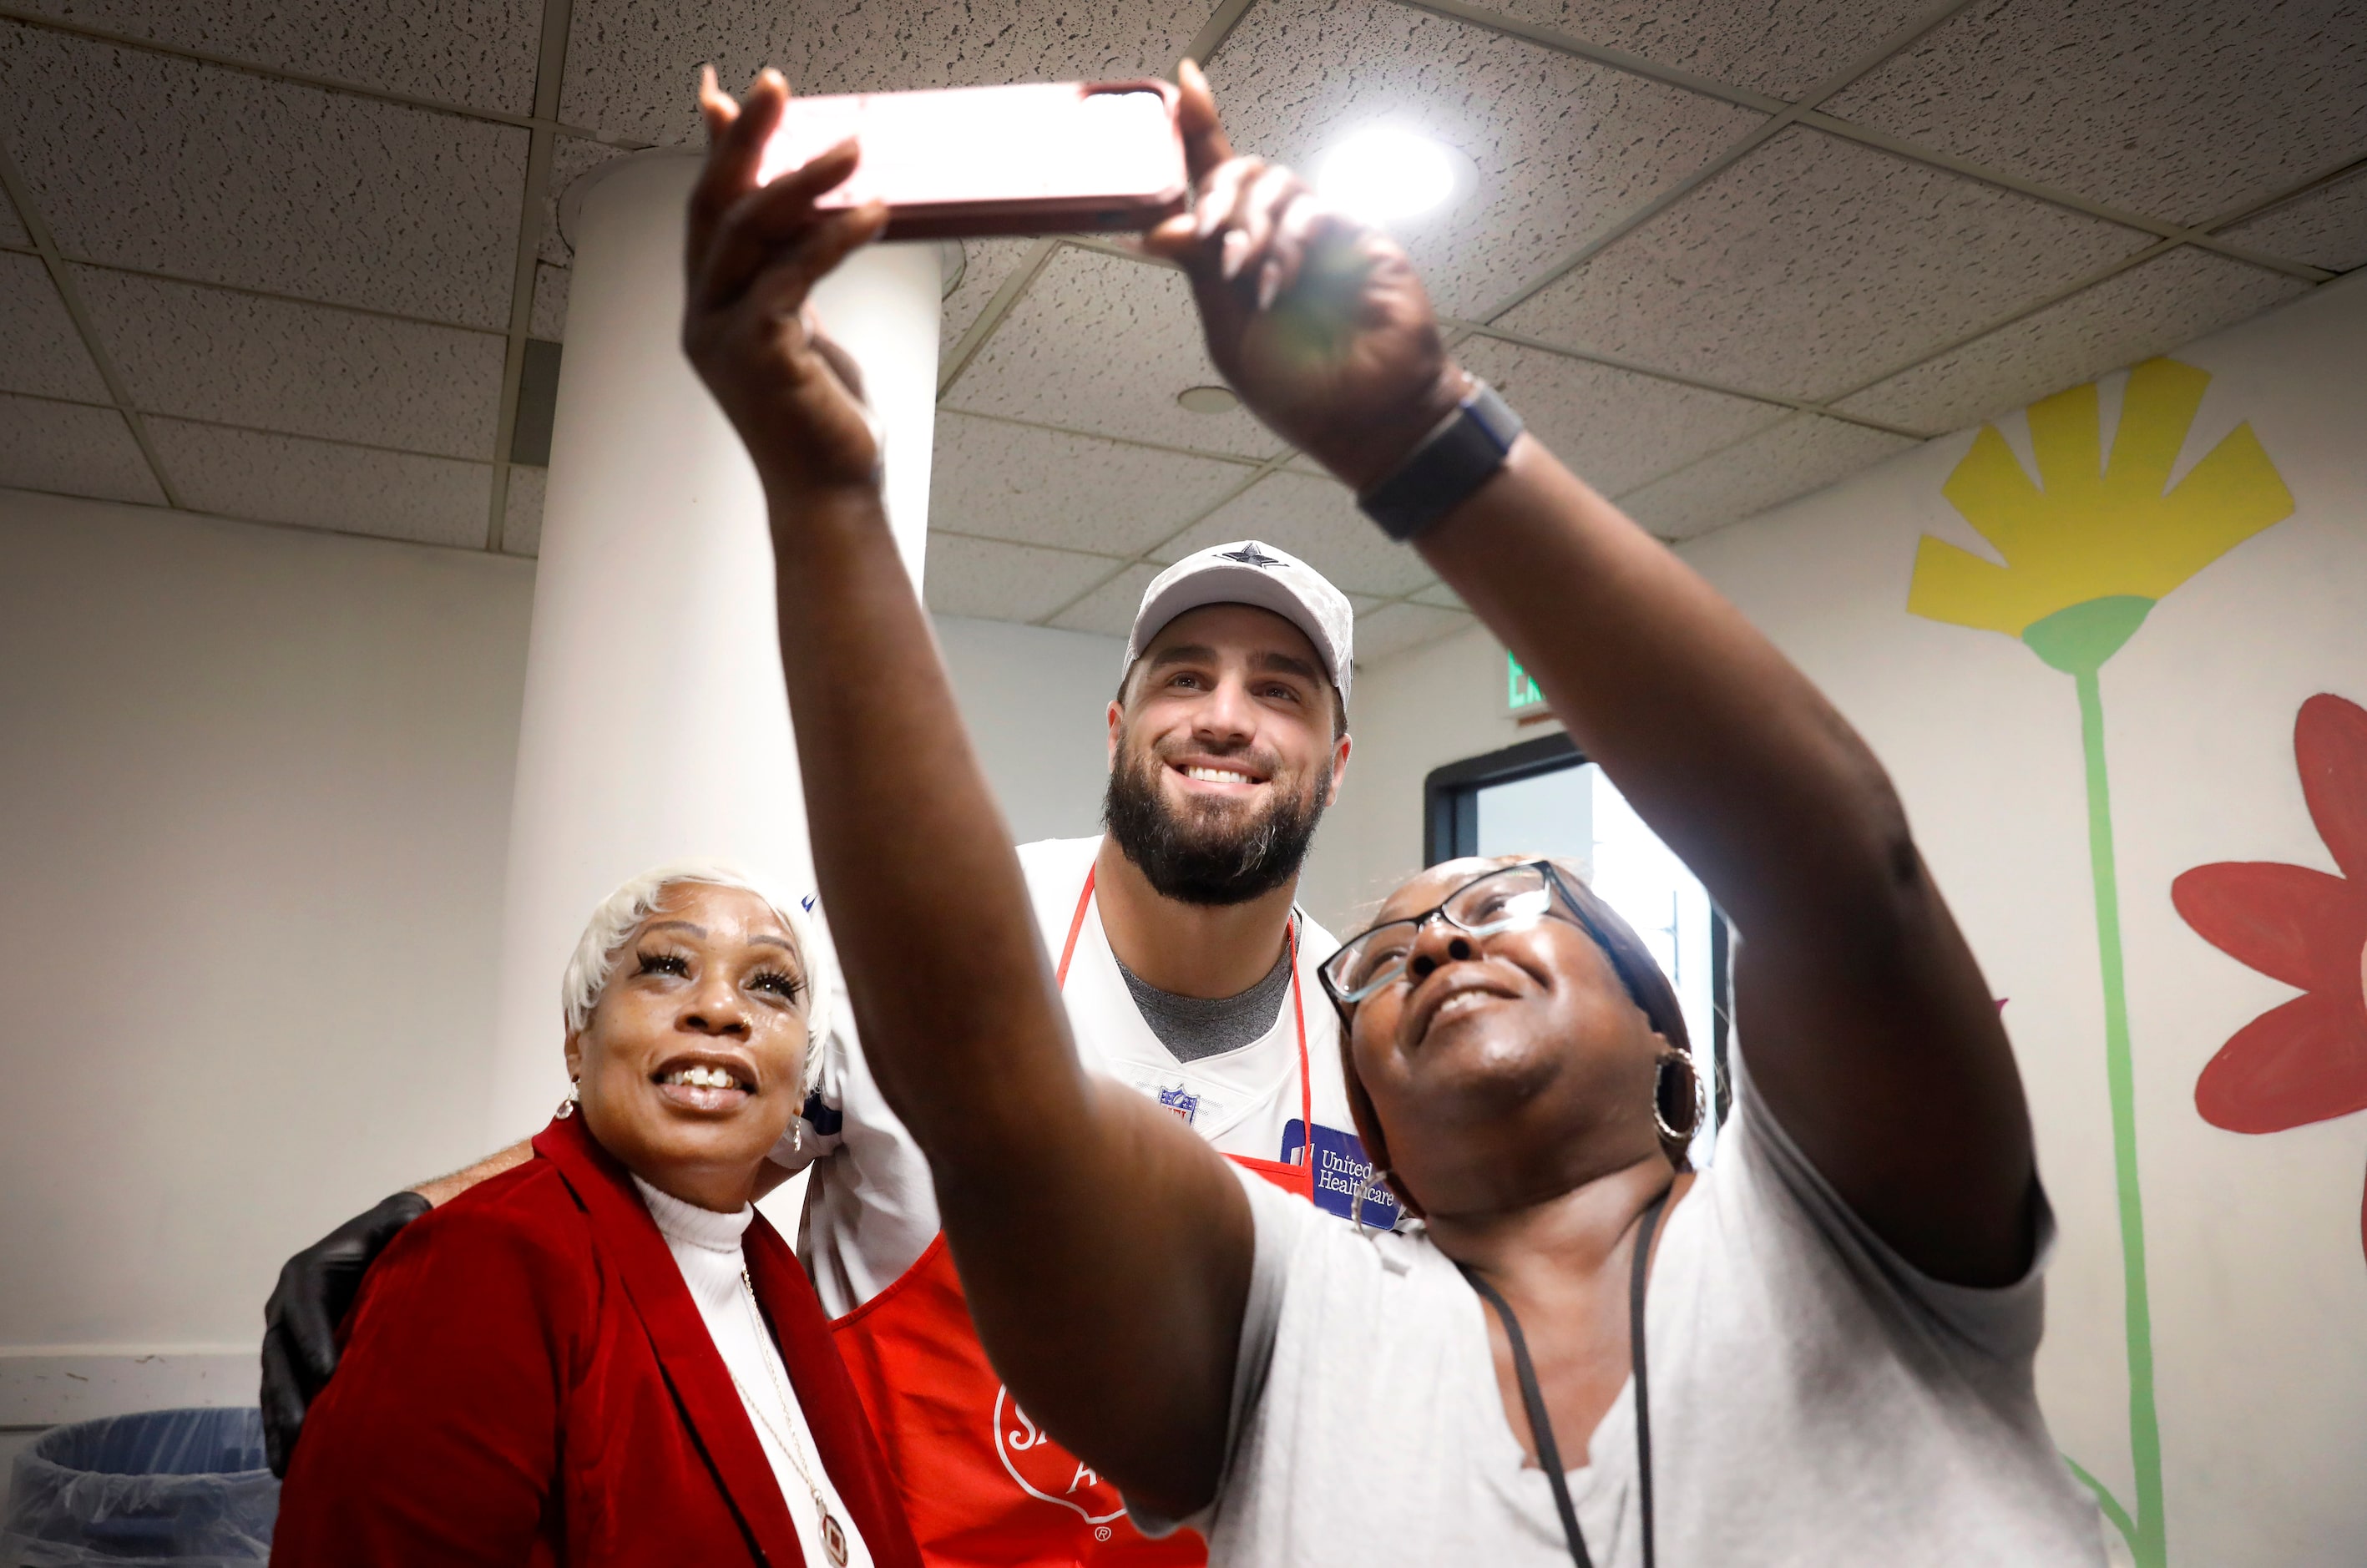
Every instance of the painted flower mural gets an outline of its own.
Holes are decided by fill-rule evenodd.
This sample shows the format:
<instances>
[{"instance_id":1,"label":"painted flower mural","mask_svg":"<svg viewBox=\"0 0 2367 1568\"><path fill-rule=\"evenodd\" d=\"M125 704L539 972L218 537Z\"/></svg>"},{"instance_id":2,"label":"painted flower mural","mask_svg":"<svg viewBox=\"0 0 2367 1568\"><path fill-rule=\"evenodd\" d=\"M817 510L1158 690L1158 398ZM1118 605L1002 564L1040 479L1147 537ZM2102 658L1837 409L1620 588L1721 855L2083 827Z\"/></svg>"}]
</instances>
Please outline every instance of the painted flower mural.
<instances>
[{"instance_id":1,"label":"painted flower mural","mask_svg":"<svg viewBox=\"0 0 2367 1568\"><path fill-rule=\"evenodd\" d=\"M2157 358L2130 371L2109 460L2103 461L2098 387L2085 384L2033 403L2025 411L2039 475L2034 483L1995 426L1984 426L1942 493L2003 560L1993 561L1928 535L1920 543L1907 608L1919 616L2012 636L2074 681L2082 729L2091 878L2105 1025L2104 1048L2122 1247L2134 1506L2124 1506L2108 1487L2074 1463L2142 1568L2165 1568L2168 1546L2135 1110L2135 1104L2100 671L2137 631L2157 602L2237 544L2291 514L2294 501L2248 424L2232 431L2172 486L2169 482L2210 379L2202 369Z\"/></svg>"},{"instance_id":2,"label":"painted flower mural","mask_svg":"<svg viewBox=\"0 0 2367 1568\"><path fill-rule=\"evenodd\" d=\"M2303 990L2304 994L2261 1014L2230 1038L2200 1074L2195 1092L2197 1109L2212 1125L2240 1133L2271 1133L2367 1109L2367 710L2335 695L2320 694L2304 703L2295 720L2294 750L2305 804L2339 876L2300 866L2263 862L2219 863L2189 869L2172 882L2173 903L2189 925L2207 941L2256 971ZM2362 1207L2362 1247L2367 1247L2367 1207Z\"/></svg>"}]
</instances>

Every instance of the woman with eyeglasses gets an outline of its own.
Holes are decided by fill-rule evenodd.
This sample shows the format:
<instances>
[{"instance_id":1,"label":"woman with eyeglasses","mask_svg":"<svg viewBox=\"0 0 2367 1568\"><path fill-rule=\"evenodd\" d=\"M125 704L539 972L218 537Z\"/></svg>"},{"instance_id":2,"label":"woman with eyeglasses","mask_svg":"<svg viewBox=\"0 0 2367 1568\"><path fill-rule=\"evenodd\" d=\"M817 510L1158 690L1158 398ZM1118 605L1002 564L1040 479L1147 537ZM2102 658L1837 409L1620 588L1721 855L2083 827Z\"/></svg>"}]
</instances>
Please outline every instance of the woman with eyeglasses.
<instances>
[{"instance_id":1,"label":"woman with eyeglasses","mask_svg":"<svg viewBox=\"0 0 2367 1568\"><path fill-rule=\"evenodd\" d=\"M1552 863L1457 861L1415 876L1325 966L1362 1138L1417 1225L1364 1233L1245 1180L1153 1103L1080 1070L1019 872L880 509L876 444L852 368L801 311L810 282L880 230L882 208L818 209L858 155L844 147L758 190L753 173L784 94L768 80L718 132L698 197L685 343L764 476L777 554L781 640L820 876L878 1084L928 1155L948 1239L982 1340L1025 1418L1118 1486L1146 1529L1195 1525L1222 1563L2011 1564L2101 1563L2101 1520L2051 1444L2032 1389L2050 1221L2014 1062L1989 995L1871 751L1814 687L1695 574L1568 471L1450 357L1406 255L1383 234L1327 210L1286 170L1230 153L1203 78L1186 63L1183 113L1197 202L1146 241L1190 278L1214 360L1253 411L1350 485L1520 656L1577 741L1702 878L1738 928L1737 1106L1707 1173L1684 1168L1703 1099L1671 991L1627 926Z\"/></svg>"}]
</instances>

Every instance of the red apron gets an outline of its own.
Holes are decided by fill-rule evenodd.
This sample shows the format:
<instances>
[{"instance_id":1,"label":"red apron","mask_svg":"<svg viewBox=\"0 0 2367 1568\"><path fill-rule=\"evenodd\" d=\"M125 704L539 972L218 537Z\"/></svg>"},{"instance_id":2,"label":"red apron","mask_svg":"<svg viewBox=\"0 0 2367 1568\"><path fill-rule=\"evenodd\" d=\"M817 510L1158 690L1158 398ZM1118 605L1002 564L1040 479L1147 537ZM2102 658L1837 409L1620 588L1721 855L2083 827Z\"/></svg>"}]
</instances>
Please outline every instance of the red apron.
<instances>
[{"instance_id":1,"label":"red apron","mask_svg":"<svg viewBox=\"0 0 2367 1568\"><path fill-rule=\"evenodd\" d=\"M1152 1541L1132 1528L1116 1490L1039 1430L1007 1392L976 1335L951 1256L941 1233L912 1267L879 1294L833 1324L837 1344L903 1496L923 1556L931 1568L1144 1568L1205 1564L1206 1542L1193 1530ZM1303 1140L1297 1163L1227 1156L1279 1186L1313 1200L1313 1166ZM1307 1040L1293 923L1287 930L1304 1126L1312 1127ZM1062 988L1095 884L1089 869L1056 972Z\"/></svg>"}]
</instances>

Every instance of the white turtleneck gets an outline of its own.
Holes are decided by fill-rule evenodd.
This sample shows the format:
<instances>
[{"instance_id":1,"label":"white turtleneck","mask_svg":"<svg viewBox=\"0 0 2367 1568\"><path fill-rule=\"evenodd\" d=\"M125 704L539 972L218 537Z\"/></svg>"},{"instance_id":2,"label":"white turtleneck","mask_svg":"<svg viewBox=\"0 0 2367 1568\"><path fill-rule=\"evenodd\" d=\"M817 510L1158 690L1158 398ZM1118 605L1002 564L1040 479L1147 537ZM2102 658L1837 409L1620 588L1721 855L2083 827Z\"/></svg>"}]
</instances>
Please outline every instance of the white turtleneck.
<instances>
[{"instance_id":1,"label":"white turtleneck","mask_svg":"<svg viewBox=\"0 0 2367 1568\"><path fill-rule=\"evenodd\" d=\"M819 1449L771 1335L762 1332L742 1279L744 1263L741 1241L755 1212L750 1206L730 1214L711 1211L671 1197L635 1176L634 1182L666 1242L719 1353L734 1380L792 1518L810 1568L828 1568L821 1524L810 1490L775 1431L791 1432L846 1538L849 1568L871 1568L871 1555L820 1458Z\"/></svg>"}]
</instances>

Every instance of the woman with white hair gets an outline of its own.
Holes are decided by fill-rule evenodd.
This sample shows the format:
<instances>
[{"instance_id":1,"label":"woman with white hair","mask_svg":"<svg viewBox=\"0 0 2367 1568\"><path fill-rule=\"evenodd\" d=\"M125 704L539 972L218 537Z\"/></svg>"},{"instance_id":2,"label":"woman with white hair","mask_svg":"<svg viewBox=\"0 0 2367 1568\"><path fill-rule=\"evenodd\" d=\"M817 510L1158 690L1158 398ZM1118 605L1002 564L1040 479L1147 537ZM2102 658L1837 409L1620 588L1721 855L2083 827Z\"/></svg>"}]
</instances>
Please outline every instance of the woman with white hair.
<instances>
[{"instance_id":1,"label":"woman with white hair","mask_svg":"<svg viewBox=\"0 0 2367 1568\"><path fill-rule=\"evenodd\" d=\"M652 869L625 883L595 911L562 981L566 1062L573 1085L527 1160L407 1225L370 1271L350 1314L341 1374L312 1408L284 1491L272 1561L294 1564L738 1562L918 1565L902 1508L811 1288L787 1244L751 1206L763 1161L792 1126L817 1074L828 989L814 974L820 951L799 904L768 898L745 876L716 865Z\"/></svg>"}]
</instances>

